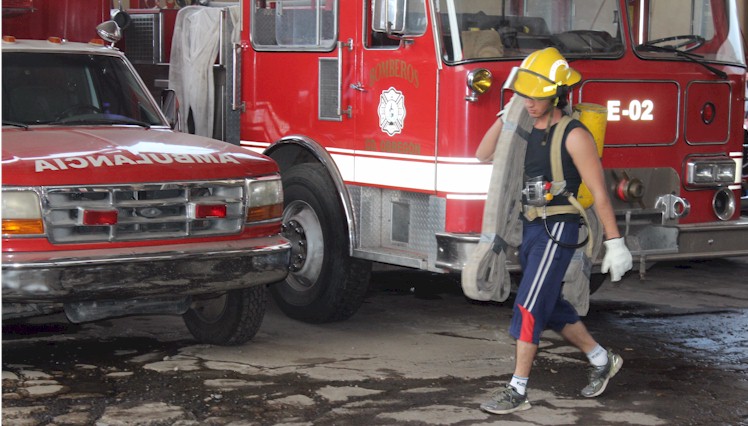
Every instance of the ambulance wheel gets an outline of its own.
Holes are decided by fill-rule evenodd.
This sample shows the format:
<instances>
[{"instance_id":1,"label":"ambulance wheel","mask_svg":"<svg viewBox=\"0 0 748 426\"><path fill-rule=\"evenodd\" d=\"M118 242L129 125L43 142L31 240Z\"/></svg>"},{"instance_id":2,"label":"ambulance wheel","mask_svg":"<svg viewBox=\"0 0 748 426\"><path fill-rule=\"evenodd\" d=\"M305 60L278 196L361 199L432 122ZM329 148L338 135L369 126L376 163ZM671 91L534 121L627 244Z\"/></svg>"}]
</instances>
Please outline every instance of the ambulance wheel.
<instances>
[{"instance_id":1,"label":"ambulance wheel","mask_svg":"<svg viewBox=\"0 0 748 426\"><path fill-rule=\"evenodd\" d=\"M371 262L349 257L346 219L334 185L323 165L315 163L298 164L282 173L285 203L283 218L282 233L292 244L290 268L286 280L269 286L277 306L290 318L312 323L319 323L344 320L354 315L361 305L368 290L371 268Z\"/></svg>"},{"instance_id":2,"label":"ambulance wheel","mask_svg":"<svg viewBox=\"0 0 748 426\"><path fill-rule=\"evenodd\" d=\"M228 346L244 344L253 338L259 329L264 317L267 300L267 290L265 285L259 285L248 288L232 290L216 298L195 300L190 308L183 316L183 321L195 339L202 343Z\"/></svg>"}]
</instances>

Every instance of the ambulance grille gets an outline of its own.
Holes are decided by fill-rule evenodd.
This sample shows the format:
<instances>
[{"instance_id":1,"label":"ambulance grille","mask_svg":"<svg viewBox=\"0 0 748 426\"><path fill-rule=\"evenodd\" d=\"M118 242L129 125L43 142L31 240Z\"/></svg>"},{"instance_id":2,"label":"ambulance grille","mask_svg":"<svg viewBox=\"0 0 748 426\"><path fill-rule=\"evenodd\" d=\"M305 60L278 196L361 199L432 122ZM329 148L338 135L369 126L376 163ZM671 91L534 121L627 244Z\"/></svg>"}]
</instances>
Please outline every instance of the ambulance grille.
<instances>
[{"instance_id":1,"label":"ambulance grille","mask_svg":"<svg viewBox=\"0 0 748 426\"><path fill-rule=\"evenodd\" d=\"M154 240L236 234L242 230L245 219L245 180L223 180L219 181L189 182L111 186L63 187L49 187L44 189L43 210L48 237L52 243L80 243ZM116 224L83 225L83 212L112 212L117 211ZM194 206L205 205L226 205L226 216L219 218L194 218Z\"/></svg>"}]
</instances>

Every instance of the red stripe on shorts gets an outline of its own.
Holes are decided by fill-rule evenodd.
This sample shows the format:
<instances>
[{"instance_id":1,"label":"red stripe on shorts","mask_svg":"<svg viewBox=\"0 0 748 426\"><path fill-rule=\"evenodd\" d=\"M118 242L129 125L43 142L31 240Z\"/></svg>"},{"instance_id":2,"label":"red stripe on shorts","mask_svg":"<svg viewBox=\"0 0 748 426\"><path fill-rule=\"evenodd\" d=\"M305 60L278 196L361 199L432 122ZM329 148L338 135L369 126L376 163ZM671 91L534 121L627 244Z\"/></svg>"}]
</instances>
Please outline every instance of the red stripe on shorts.
<instances>
[{"instance_id":1,"label":"red stripe on shorts","mask_svg":"<svg viewBox=\"0 0 748 426\"><path fill-rule=\"evenodd\" d=\"M533 336L535 319L531 312L524 308L523 306L518 304L518 307L521 313L522 320L520 333L519 340L524 342L533 343Z\"/></svg>"}]
</instances>

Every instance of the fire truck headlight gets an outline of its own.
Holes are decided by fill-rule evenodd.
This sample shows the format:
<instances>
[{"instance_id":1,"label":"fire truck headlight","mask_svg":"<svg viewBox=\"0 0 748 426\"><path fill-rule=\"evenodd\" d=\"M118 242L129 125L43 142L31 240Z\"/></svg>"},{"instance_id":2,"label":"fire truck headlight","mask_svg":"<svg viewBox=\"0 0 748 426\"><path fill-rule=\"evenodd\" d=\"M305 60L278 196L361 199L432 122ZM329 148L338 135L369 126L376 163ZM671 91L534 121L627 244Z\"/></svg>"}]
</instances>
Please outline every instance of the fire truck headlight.
<instances>
[{"instance_id":1,"label":"fire truck headlight","mask_svg":"<svg viewBox=\"0 0 748 426\"><path fill-rule=\"evenodd\" d=\"M697 186L701 187L708 186L721 186L735 183L737 174L738 166L735 160L725 156L715 157L692 158L688 160L686 168L687 176L687 184L691 186Z\"/></svg>"},{"instance_id":2,"label":"fire truck headlight","mask_svg":"<svg viewBox=\"0 0 748 426\"><path fill-rule=\"evenodd\" d=\"M37 193L30 191L3 191L2 196L2 235L38 235L44 233L43 219L42 219L40 199Z\"/></svg>"},{"instance_id":3,"label":"fire truck headlight","mask_svg":"<svg viewBox=\"0 0 748 426\"><path fill-rule=\"evenodd\" d=\"M718 182L725 183L735 183L735 175L736 167L733 161L733 164L723 164L721 163L716 165L716 175L715 177Z\"/></svg>"},{"instance_id":4,"label":"fire truck headlight","mask_svg":"<svg viewBox=\"0 0 748 426\"><path fill-rule=\"evenodd\" d=\"M248 205L246 222L257 222L280 219L283 212L283 194L282 183L279 177L275 176L267 179L250 180L248 187Z\"/></svg>"},{"instance_id":5,"label":"fire truck headlight","mask_svg":"<svg viewBox=\"0 0 748 426\"><path fill-rule=\"evenodd\" d=\"M487 92L490 88L493 82L493 78L491 73L488 69L480 68L469 72L467 76L467 85L470 93L465 99L472 102L476 101L478 96Z\"/></svg>"}]
</instances>

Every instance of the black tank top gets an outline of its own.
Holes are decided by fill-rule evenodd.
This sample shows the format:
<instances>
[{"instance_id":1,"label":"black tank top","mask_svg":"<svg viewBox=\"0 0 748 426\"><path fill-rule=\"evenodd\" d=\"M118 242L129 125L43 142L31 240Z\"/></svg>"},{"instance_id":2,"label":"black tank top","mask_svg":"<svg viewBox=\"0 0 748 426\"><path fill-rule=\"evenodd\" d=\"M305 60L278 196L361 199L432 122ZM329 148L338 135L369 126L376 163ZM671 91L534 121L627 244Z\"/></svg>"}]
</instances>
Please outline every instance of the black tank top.
<instances>
[{"instance_id":1,"label":"black tank top","mask_svg":"<svg viewBox=\"0 0 748 426\"><path fill-rule=\"evenodd\" d=\"M524 166L526 180L533 177L542 176L548 181L552 181L552 172L550 155L552 137L557 125L555 124L551 126L546 139L546 130L533 128L529 136ZM573 118L565 129L561 150L562 167L566 184L566 190L575 195L577 194L582 181L581 177L566 147L566 140L571 130L581 127L587 130L583 123ZM549 206L558 205L570 205L568 198L564 196L555 196L548 204ZM568 214L548 216L549 220L555 221L576 219L580 215Z\"/></svg>"}]
</instances>

